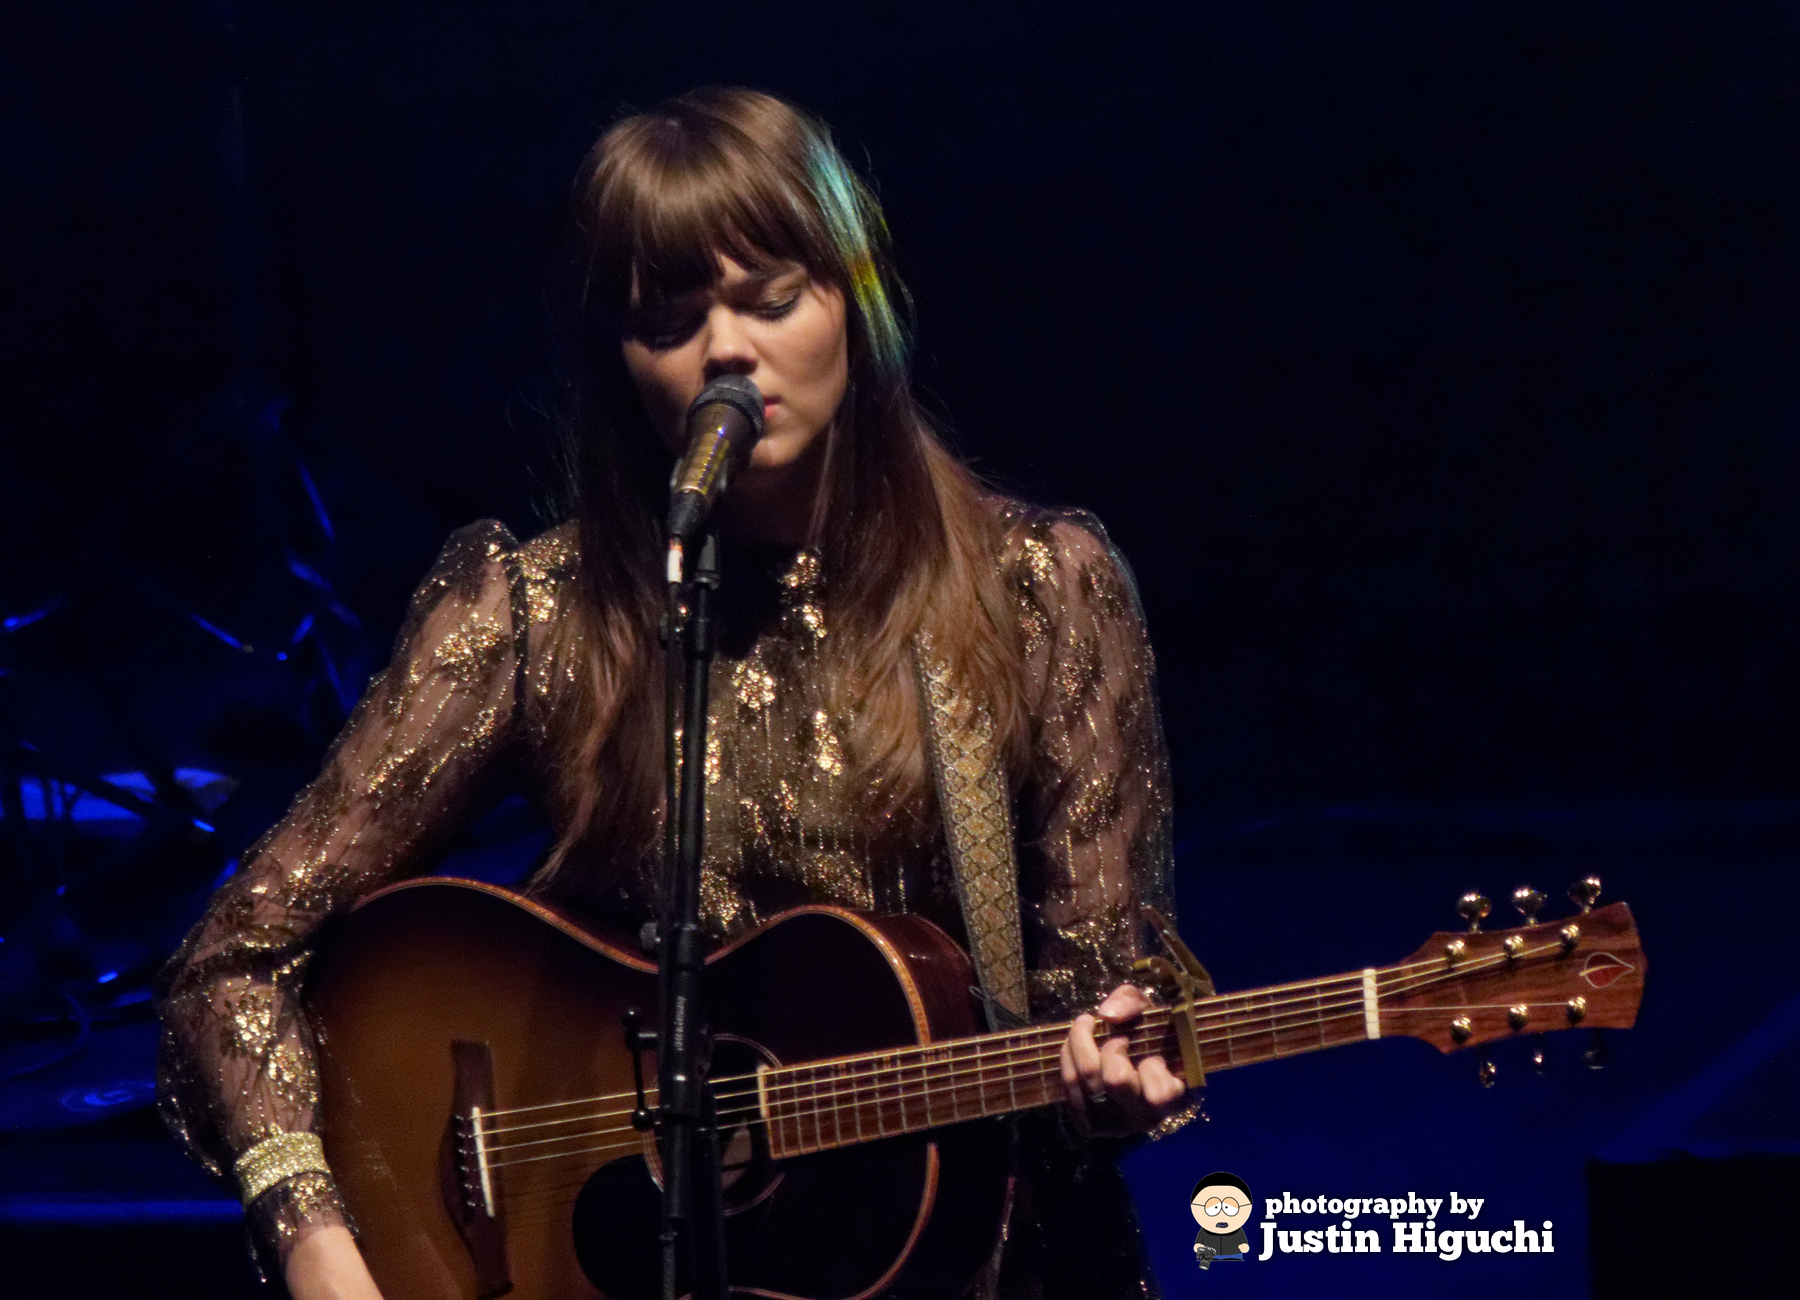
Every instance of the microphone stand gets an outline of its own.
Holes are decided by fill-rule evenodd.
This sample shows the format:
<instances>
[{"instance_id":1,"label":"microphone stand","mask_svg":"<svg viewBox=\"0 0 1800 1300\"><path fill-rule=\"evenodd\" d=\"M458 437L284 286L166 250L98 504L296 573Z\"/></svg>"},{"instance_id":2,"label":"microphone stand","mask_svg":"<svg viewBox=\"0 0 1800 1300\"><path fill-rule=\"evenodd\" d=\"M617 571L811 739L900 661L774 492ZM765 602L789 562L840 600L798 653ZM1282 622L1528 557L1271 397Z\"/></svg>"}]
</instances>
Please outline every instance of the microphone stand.
<instances>
[{"instance_id":1,"label":"microphone stand","mask_svg":"<svg viewBox=\"0 0 1800 1300\"><path fill-rule=\"evenodd\" d=\"M709 672L715 649L713 602L719 586L716 535L709 529L701 540L684 582L681 544L671 541L666 646L666 911L659 929L658 1111L663 1183L662 1300L675 1300L691 1287L692 1300L727 1300L721 1165L713 1095L708 1080L712 1039L701 996L706 943L698 919L702 867Z\"/></svg>"}]
</instances>

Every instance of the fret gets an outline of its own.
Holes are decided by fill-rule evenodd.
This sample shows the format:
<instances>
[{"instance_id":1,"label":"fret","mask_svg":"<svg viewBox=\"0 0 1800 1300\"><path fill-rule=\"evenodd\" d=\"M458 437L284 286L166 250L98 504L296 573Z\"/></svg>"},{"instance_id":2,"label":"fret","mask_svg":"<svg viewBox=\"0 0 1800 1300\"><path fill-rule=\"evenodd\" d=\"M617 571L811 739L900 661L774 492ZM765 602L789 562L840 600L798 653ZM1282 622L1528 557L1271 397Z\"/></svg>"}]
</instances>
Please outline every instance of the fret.
<instances>
[{"instance_id":1,"label":"fret","mask_svg":"<svg viewBox=\"0 0 1800 1300\"><path fill-rule=\"evenodd\" d=\"M782 1071L778 1068L767 1068L761 1072L760 1089L762 1093L765 1121L768 1128L772 1150L785 1151L786 1143L782 1127L781 1108L783 1095L781 1091Z\"/></svg>"},{"instance_id":2,"label":"fret","mask_svg":"<svg viewBox=\"0 0 1800 1300\"><path fill-rule=\"evenodd\" d=\"M975 1068L973 1074L972 1112L975 1118L987 1115L991 1087L990 1072L993 1068L993 1053L978 1045L975 1051ZM989 1046L1004 1050L1004 1043L990 1043Z\"/></svg>"},{"instance_id":3,"label":"fret","mask_svg":"<svg viewBox=\"0 0 1800 1300\"><path fill-rule=\"evenodd\" d=\"M894 1086L895 1075L895 1056L889 1055L884 1057L878 1067L882 1081L882 1085L877 1097L877 1103L881 1124L881 1130L884 1135L889 1132L888 1123L886 1089ZM894 1098L896 1105L896 1112L903 1123L904 1109L896 1090Z\"/></svg>"},{"instance_id":4,"label":"fret","mask_svg":"<svg viewBox=\"0 0 1800 1300\"><path fill-rule=\"evenodd\" d=\"M976 1065L974 1076L974 1113L980 1117L992 1113L992 1105L997 1098L998 1082L993 1072L1003 1068L1011 1049L1011 1037L991 1038L975 1045Z\"/></svg>"},{"instance_id":5,"label":"fret","mask_svg":"<svg viewBox=\"0 0 1800 1300\"><path fill-rule=\"evenodd\" d=\"M826 1144L822 1133L818 1083L818 1070L816 1067L809 1072L810 1097L816 1150L823 1150Z\"/></svg>"},{"instance_id":6,"label":"fret","mask_svg":"<svg viewBox=\"0 0 1800 1300\"><path fill-rule=\"evenodd\" d=\"M792 1131L791 1143L787 1144L787 1150L791 1153L799 1153L803 1146L797 1082L799 1072L793 1068L782 1072L782 1101L787 1117L787 1123L783 1126L785 1139L787 1126L791 1125Z\"/></svg>"},{"instance_id":7,"label":"fret","mask_svg":"<svg viewBox=\"0 0 1800 1300\"><path fill-rule=\"evenodd\" d=\"M787 1070L765 1070L760 1084L763 1089L763 1113L769 1117L769 1145L783 1154L788 1152L787 1132L781 1111L787 1104Z\"/></svg>"},{"instance_id":8,"label":"fret","mask_svg":"<svg viewBox=\"0 0 1800 1300\"><path fill-rule=\"evenodd\" d=\"M1285 1047L1285 1054L1297 1054L1312 1050L1316 1045L1313 1034L1308 1032L1308 1013L1296 1010L1289 1010L1275 1014L1274 1020L1277 1042Z\"/></svg>"}]
</instances>

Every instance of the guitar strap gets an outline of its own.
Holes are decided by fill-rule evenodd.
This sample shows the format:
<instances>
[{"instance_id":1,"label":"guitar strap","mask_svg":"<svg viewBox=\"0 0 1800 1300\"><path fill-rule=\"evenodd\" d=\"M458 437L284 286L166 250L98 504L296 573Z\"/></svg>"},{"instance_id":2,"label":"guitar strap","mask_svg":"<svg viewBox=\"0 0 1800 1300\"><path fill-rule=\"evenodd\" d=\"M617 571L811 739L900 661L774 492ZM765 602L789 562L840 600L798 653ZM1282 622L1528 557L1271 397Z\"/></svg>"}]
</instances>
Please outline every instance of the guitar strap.
<instances>
[{"instance_id":1,"label":"guitar strap","mask_svg":"<svg viewBox=\"0 0 1800 1300\"><path fill-rule=\"evenodd\" d=\"M1008 781L996 746L993 721L987 708L958 690L947 665L934 655L929 642L922 634L915 639L913 655L928 754L971 954L991 1030L1027 1023L1028 1010L1017 869Z\"/></svg>"}]
</instances>

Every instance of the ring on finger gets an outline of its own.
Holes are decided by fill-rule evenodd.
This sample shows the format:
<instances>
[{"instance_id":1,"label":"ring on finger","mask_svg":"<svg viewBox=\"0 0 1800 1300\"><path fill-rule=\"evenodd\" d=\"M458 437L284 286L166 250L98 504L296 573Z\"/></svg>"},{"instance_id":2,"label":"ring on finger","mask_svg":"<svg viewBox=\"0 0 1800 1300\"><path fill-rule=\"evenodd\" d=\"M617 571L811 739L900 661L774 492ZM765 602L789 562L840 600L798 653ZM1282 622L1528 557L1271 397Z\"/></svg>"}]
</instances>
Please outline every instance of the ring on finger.
<instances>
[{"instance_id":1,"label":"ring on finger","mask_svg":"<svg viewBox=\"0 0 1800 1300\"><path fill-rule=\"evenodd\" d=\"M1116 1130L1128 1127L1128 1122L1124 1109L1116 1099L1105 1093L1089 1094L1087 1101L1087 1109L1090 1122L1096 1130Z\"/></svg>"}]
</instances>

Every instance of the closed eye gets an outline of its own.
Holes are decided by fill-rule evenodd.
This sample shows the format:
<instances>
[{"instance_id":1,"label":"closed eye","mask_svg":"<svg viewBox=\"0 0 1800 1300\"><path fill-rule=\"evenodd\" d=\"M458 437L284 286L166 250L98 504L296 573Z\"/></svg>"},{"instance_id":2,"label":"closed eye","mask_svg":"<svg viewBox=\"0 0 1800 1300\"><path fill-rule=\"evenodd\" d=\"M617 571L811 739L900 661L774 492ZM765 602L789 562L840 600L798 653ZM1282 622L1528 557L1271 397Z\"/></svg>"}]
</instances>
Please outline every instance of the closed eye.
<instances>
[{"instance_id":1,"label":"closed eye","mask_svg":"<svg viewBox=\"0 0 1800 1300\"><path fill-rule=\"evenodd\" d=\"M633 313L629 325L629 336L652 351L665 351L680 346L697 332L705 318L704 312L666 308L643 309Z\"/></svg>"},{"instance_id":2,"label":"closed eye","mask_svg":"<svg viewBox=\"0 0 1800 1300\"><path fill-rule=\"evenodd\" d=\"M778 321L789 315L799 303L802 294L795 293L780 300L760 305L753 309L756 316L766 321Z\"/></svg>"}]
</instances>

